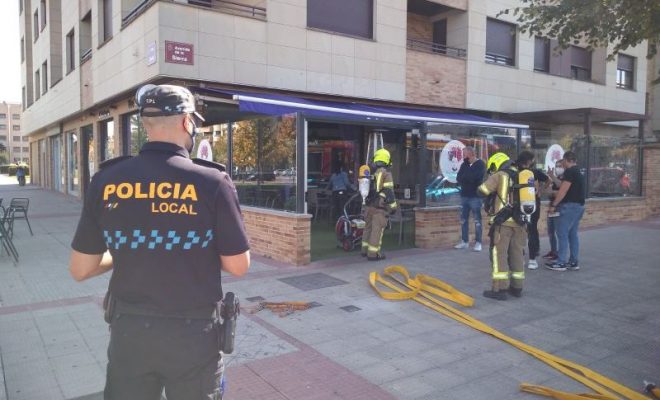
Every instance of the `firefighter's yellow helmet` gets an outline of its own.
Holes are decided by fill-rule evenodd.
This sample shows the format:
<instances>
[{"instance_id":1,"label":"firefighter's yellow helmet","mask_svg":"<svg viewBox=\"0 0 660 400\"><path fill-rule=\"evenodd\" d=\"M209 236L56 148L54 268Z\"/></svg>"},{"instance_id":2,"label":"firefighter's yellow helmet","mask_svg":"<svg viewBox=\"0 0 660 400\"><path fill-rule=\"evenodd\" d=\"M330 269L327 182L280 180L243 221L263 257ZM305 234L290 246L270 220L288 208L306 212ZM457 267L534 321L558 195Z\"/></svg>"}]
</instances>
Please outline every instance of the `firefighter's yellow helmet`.
<instances>
[{"instance_id":1,"label":"firefighter's yellow helmet","mask_svg":"<svg viewBox=\"0 0 660 400\"><path fill-rule=\"evenodd\" d=\"M389 151L383 148L377 150L374 154L374 158L373 159L374 163L379 162L381 162L387 165L391 164L390 163L390 155Z\"/></svg>"},{"instance_id":2,"label":"firefighter's yellow helmet","mask_svg":"<svg viewBox=\"0 0 660 400\"><path fill-rule=\"evenodd\" d=\"M499 152L494 154L488 159L487 166L488 172L493 173L500 170L503 164L510 160L509 156L503 153Z\"/></svg>"}]
</instances>

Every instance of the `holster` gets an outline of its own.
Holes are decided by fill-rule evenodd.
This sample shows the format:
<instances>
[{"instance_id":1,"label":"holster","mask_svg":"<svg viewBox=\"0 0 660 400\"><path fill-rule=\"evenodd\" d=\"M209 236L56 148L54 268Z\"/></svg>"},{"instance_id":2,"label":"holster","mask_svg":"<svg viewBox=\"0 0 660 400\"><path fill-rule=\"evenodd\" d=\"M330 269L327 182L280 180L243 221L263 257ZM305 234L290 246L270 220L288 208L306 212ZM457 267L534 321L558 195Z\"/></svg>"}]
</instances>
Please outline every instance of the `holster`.
<instances>
[{"instance_id":1,"label":"holster","mask_svg":"<svg viewBox=\"0 0 660 400\"><path fill-rule=\"evenodd\" d=\"M104 319L106 323L110 324L113 318L116 307L116 300L108 289L105 296L103 301Z\"/></svg>"},{"instance_id":2,"label":"holster","mask_svg":"<svg viewBox=\"0 0 660 400\"><path fill-rule=\"evenodd\" d=\"M233 352L235 339L236 321L240 312L240 304L238 299L233 292L227 292L223 300L222 300L216 304L216 309L218 329L218 344L219 350L226 354L230 354Z\"/></svg>"}]
</instances>

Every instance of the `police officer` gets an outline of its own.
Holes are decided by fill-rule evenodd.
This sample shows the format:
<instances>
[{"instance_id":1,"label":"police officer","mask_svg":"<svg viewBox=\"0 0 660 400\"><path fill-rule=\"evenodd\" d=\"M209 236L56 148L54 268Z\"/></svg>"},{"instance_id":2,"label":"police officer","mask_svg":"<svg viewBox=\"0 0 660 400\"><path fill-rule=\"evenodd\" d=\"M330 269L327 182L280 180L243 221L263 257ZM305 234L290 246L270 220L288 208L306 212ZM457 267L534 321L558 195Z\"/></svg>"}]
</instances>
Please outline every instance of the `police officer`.
<instances>
[{"instance_id":1,"label":"police officer","mask_svg":"<svg viewBox=\"0 0 660 400\"><path fill-rule=\"evenodd\" d=\"M479 186L478 191L485 196L491 195L492 205L489 211L490 218L489 222L491 226L489 231L490 245L490 257L492 265L492 289L484 291L483 296L503 301L507 299L507 292L516 297L521 297L524 279L524 250L527 240L527 233L526 224L519 216L520 205L514 194L514 186L517 182L519 169L528 168L532 165L534 155L528 151L523 151L519 156L515 165L511 163L509 157L503 153L497 153L490 157L487 164L487 169L491 174L485 182Z\"/></svg>"},{"instance_id":2,"label":"police officer","mask_svg":"<svg viewBox=\"0 0 660 400\"><path fill-rule=\"evenodd\" d=\"M394 213L398 207L394 193L394 182L390 171L391 163L390 154L388 150L383 148L378 150L374 153L373 164L370 169L374 171L372 175L372 186L367 200L368 204L365 217L365 228L363 232L362 249L362 256L366 256L369 261L377 261L386 258L381 249L383 232L388 223L388 215Z\"/></svg>"},{"instance_id":3,"label":"police officer","mask_svg":"<svg viewBox=\"0 0 660 400\"><path fill-rule=\"evenodd\" d=\"M158 400L164 388L168 400L218 399L222 397L223 365L219 347L219 329L214 314L216 303L222 299L221 269L239 277L247 272L250 263L249 248L234 185L221 164L189 159L198 125L203 119L195 110L193 95L183 87L168 85L148 85L139 89L136 99L149 140L142 148L138 156L110 160L102 164L100 170L92 179L72 246L70 273L78 282L112 270L109 291L113 308L109 318L111 335L108 353L107 379L104 395L105 400Z\"/></svg>"}]
</instances>

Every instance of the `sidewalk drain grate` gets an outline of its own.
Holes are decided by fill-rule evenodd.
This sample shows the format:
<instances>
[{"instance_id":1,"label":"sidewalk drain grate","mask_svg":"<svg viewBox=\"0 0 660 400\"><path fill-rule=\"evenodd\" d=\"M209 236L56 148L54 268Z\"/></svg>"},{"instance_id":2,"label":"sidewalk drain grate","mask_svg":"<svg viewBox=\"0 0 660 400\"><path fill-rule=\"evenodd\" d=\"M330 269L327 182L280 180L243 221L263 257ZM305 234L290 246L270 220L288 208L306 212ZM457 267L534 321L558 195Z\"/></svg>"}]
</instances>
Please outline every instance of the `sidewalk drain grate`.
<instances>
[{"instance_id":1,"label":"sidewalk drain grate","mask_svg":"<svg viewBox=\"0 0 660 400\"><path fill-rule=\"evenodd\" d=\"M348 282L333 277L323 273L313 273L309 274L278 279L280 281L303 291L307 291L336 286L347 284Z\"/></svg>"},{"instance_id":2,"label":"sidewalk drain grate","mask_svg":"<svg viewBox=\"0 0 660 400\"><path fill-rule=\"evenodd\" d=\"M250 297L246 298L247 301L252 302L264 301L266 299L261 296L253 296L255 297Z\"/></svg>"},{"instance_id":3,"label":"sidewalk drain grate","mask_svg":"<svg viewBox=\"0 0 660 400\"><path fill-rule=\"evenodd\" d=\"M342 307L339 308L347 312L353 312L361 310L362 309L358 307L353 305L350 305Z\"/></svg>"}]
</instances>

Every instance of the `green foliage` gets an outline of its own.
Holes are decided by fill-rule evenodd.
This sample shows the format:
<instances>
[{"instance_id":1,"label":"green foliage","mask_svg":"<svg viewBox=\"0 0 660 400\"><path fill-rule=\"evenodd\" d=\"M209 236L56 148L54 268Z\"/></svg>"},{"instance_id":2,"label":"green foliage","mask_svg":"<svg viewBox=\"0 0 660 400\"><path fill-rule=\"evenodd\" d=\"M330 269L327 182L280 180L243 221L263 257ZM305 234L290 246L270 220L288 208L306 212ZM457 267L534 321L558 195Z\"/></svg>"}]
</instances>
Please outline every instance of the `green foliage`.
<instances>
[{"instance_id":1,"label":"green foliage","mask_svg":"<svg viewBox=\"0 0 660 400\"><path fill-rule=\"evenodd\" d=\"M6 150L2 149L0 149L0 164L7 164L9 160ZM0 147L1 145L4 149L4 145L0 144Z\"/></svg>"},{"instance_id":2,"label":"green foliage","mask_svg":"<svg viewBox=\"0 0 660 400\"><path fill-rule=\"evenodd\" d=\"M612 60L619 52L648 40L647 58L651 59L657 54L660 43L660 0L520 0L524 6L501 11L498 15L511 14L515 16L520 24L521 32L536 36L541 36L557 39L560 48L564 49L573 44L586 44L588 49L605 48L611 43L613 47L607 59Z\"/></svg>"}]
</instances>

